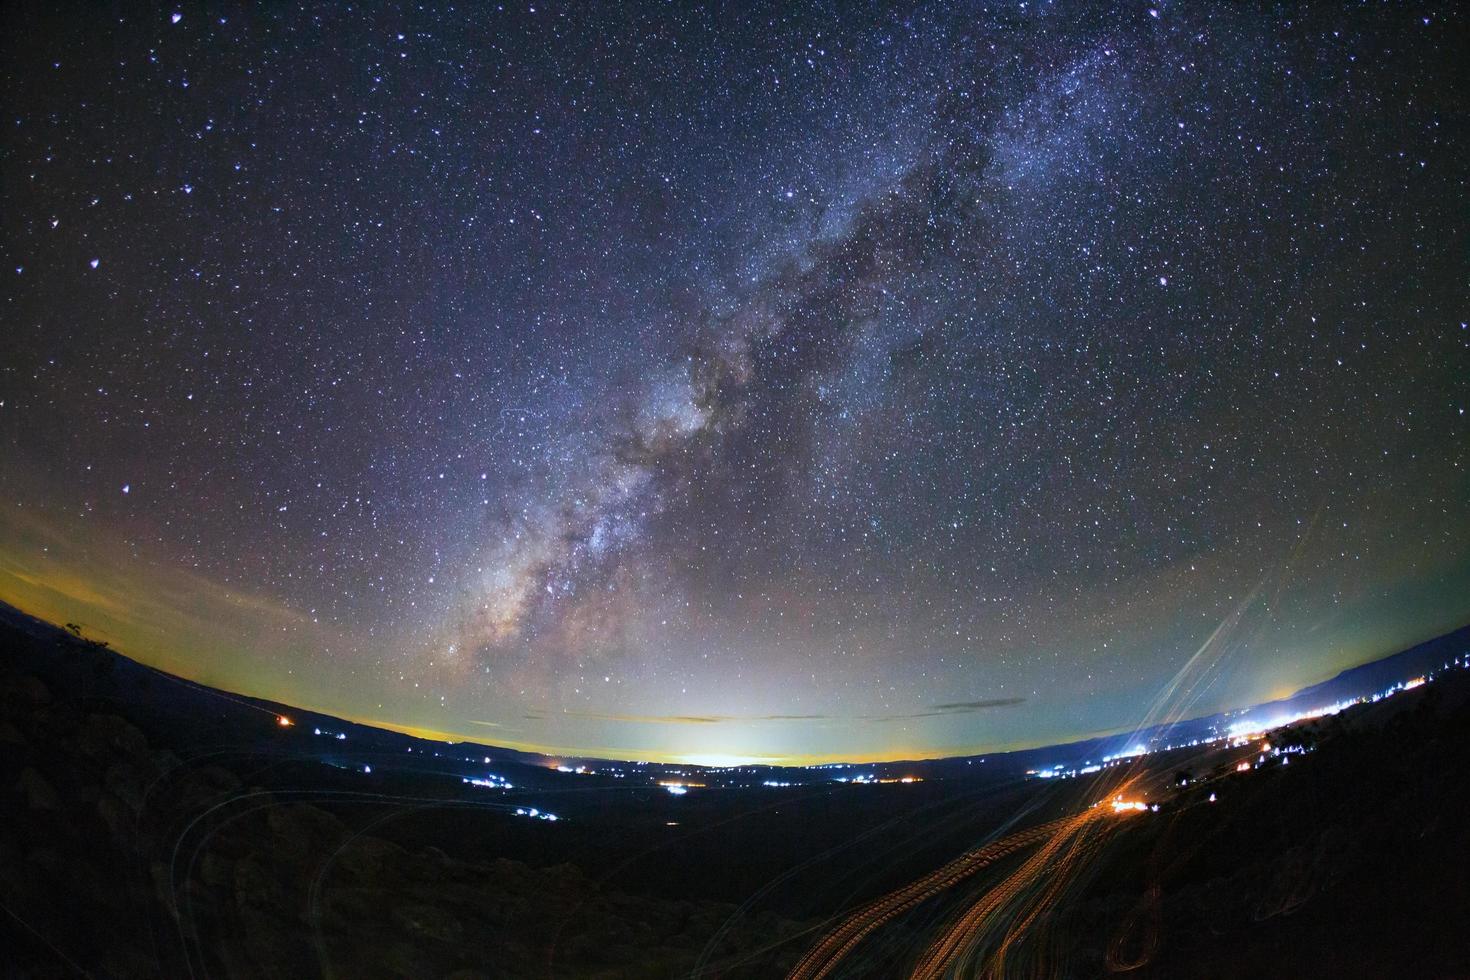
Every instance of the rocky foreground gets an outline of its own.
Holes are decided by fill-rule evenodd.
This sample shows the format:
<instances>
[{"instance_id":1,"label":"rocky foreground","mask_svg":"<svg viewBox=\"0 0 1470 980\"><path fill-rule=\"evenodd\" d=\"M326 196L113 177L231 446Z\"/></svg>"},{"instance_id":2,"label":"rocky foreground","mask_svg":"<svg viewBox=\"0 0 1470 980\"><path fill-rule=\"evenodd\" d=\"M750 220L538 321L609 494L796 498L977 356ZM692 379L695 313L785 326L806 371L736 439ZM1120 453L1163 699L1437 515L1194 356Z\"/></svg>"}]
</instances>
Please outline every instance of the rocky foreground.
<instances>
[{"instance_id":1,"label":"rocky foreground","mask_svg":"<svg viewBox=\"0 0 1470 980\"><path fill-rule=\"evenodd\" d=\"M5 947L5 976L157 976L518 977L662 977L687 975L702 955L726 976L765 976L780 964L747 957L799 927L767 916L748 917L716 939L733 908L719 903L662 900L607 891L571 865L536 867L508 858L479 863L454 859L435 847L408 849L372 832L384 815L361 806L336 814L326 792L323 805L256 787L272 763L208 745L153 745L119 703L110 710L69 697L0 654L0 905L0 947ZM40 642L12 635L10 643Z\"/></svg>"},{"instance_id":2,"label":"rocky foreground","mask_svg":"<svg viewBox=\"0 0 1470 980\"><path fill-rule=\"evenodd\" d=\"M463 798L420 796L438 784L341 770L282 748L283 739L249 739L237 713L202 722L196 707L169 715L166 681L80 639L0 625L0 976L446 977L749 978L783 976L834 912L865 897L848 891L778 906L801 922L764 910L757 890L748 906L673 897L697 891L702 872L673 859L662 892L645 879L607 874L641 847L615 838L606 822L571 823L611 856L596 878L573 864L533 860L493 833L515 818ZM1228 751L1214 773L1197 772L1157 814L1131 821L1078 877L1078 887L1021 936L1007 939L1009 971L1065 977L1470 977L1470 946L1462 938L1470 904L1470 672L1461 669L1418 689L1279 736L1311 747L1291 764L1238 773ZM995 881L981 876L886 928L844 960L837 977L905 976L944 918L961 911ZM873 894L902 883L869 875L885 868L876 847L851 853ZM721 855L738 857L783 830L718 838ZM466 818L410 832L411 816L453 807ZM804 881L816 885L848 867L845 855ZM993 815L964 823L979 836L996 824ZM565 859L565 839L542 853ZM732 885L716 897L746 894Z\"/></svg>"}]
</instances>

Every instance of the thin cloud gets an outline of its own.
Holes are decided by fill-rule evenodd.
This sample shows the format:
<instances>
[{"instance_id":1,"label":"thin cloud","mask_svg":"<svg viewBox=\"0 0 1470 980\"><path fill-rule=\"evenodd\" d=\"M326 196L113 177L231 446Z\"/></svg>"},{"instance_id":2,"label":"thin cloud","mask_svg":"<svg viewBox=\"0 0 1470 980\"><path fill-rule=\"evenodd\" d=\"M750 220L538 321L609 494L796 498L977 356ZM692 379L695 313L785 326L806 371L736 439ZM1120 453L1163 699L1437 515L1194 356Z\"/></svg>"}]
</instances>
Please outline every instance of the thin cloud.
<instances>
[{"instance_id":1,"label":"thin cloud","mask_svg":"<svg viewBox=\"0 0 1470 980\"><path fill-rule=\"evenodd\" d=\"M872 716L865 716L865 720L882 723L937 717L941 717L970 714L989 709L1020 705L1027 700L1023 697L1008 697L959 702L952 702L933 705L927 710L915 712Z\"/></svg>"},{"instance_id":2,"label":"thin cloud","mask_svg":"<svg viewBox=\"0 0 1470 980\"><path fill-rule=\"evenodd\" d=\"M995 698L964 702L957 702L933 705L933 709L937 712L946 713L966 713L991 708L1013 706L1024 703L1027 699L1023 697L1009 697L1005 698Z\"/></svg>"}]
</instances>

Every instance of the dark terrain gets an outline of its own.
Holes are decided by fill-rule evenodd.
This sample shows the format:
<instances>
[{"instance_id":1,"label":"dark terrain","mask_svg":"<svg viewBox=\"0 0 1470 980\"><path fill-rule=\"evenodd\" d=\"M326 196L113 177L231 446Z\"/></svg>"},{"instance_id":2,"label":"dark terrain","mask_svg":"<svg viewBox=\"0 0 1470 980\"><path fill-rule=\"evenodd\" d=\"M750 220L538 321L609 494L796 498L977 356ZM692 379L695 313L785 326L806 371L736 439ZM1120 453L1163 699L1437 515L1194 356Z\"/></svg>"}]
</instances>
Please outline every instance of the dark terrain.
<instances>
[{"instance_id":1,"label":"dark terrain","mask_svg":"<svg viewBox=\"0 0 1470 980\"><path fill-rule=\"evenodd\" d=\"M846 785L814 770L688 773L707 786L676 797L656 784L676 777L673 767L595 766L596 774L558 773L537 756L413 739L191 686L10 610L0 628L0 959L5 976L670 977L783 975L838 914L997 836L1086 806L1101 790L1088 780L1028 780L1021 767L1036 754L909 766L927 780L909 785ZM1139 764L1167 777L1187 768L1191 783L1160 798L1161 811L1132 818L1091 865L1075 895L1020 938L1011 967L1037 975L1470 977L1463 923L1469 917L1470 671L1449 669L1427 686L1271 736L1309 750L1282 764L1234 773L1240 749L1158 751ZM843 976L900 975L943 918L995 882L985 873L876 933L838 971ZM1470 650L1464 630L1438 642L1432 656L1446 663ZM484 761L514 789L467 785ZM533 807L559 814L556 823L514 813ZM797 786L761 787L773 773ZM896 776L905 766L866 768Z\"/></svg>"}]
</instances>

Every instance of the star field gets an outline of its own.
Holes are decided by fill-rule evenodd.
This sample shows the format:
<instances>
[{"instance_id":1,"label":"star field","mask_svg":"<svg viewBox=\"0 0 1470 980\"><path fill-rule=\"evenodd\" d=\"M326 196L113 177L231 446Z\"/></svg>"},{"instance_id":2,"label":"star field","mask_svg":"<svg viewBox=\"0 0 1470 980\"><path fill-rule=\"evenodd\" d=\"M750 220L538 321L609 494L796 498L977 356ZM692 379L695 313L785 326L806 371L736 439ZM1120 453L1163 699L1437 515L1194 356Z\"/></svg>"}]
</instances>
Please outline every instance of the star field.
<instances>
[{"instance_id":1,"label":"star field","mask_svg":"<svg viewBox=\"0 0 1470 980\"><path fill-rule=\"evenodd\" d=\"M110 639L134 657L216 685L362 719L524 747L645 757L824 759L936 755L1055 741L1128 726L1223 621L1231 624L1195 713L1263 700L1470 619L1470 270L1466 261L1467 95L1456 6L1154 4L531 5L364 8L327 4L228 12L189 6L122 13L12 3L0 15L0 259L0 598Z\"/></svg>"}]
</instances>

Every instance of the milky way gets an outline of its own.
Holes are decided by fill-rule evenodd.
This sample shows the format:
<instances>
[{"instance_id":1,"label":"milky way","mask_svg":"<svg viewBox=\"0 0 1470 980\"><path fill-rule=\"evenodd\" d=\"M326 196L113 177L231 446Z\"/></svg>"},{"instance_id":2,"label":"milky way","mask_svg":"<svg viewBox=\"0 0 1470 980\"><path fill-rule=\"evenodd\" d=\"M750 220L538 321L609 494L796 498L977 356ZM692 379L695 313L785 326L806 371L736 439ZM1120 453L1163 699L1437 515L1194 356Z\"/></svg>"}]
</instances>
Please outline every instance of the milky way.
<instances>
[{"instance_id":1,"label":"milky way","mask_svg":"<svg viewBox=\"0 0 1470 980\"><path fill-rule=\"evenodd\" d=\"M0 598L108 639L135 657L220 686L397 726L525 747L643 757L815 759L930 756L1052 741L1130 726L1223 621L1207 678L1185 709L1201 713L1276 695L1470 620L1470 333L1464 13L1454 6L1240 8L1236 5L584 5L375 10L324 4L230 13L191 7L137 13L8 3L0 17L3 86Z\"/></svg>"}]
</instances>

